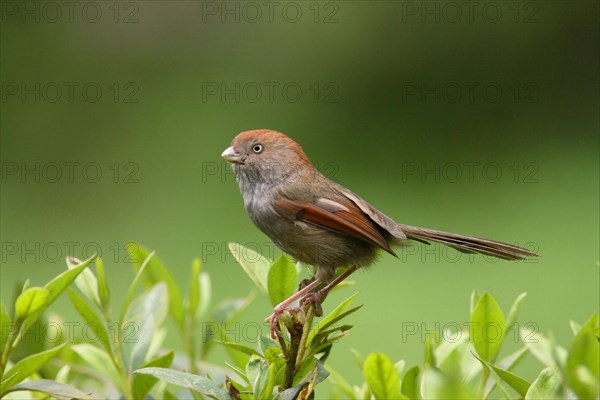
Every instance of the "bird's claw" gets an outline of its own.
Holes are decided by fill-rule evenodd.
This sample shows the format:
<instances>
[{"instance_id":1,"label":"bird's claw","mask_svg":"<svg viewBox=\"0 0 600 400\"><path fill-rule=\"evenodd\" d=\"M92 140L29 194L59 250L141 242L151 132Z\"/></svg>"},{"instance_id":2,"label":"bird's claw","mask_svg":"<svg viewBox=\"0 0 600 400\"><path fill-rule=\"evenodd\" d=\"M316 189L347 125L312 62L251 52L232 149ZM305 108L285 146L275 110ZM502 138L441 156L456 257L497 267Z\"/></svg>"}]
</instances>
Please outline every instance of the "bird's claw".
<instances>
[{"instance_id":1,"label":"bird's claw","mask_svg":"<svg viewBox=\"0 0 600 400\"><path fill-rule=\"evenodd\" d=\"M300 301L300 306L302 307L307 304L313 304L315 308L315 316L320 317L323 315L323 310L321 304L321 302L325 294L321 291L316 291L318 292L309 293L304 296Z\"/></svg>"},{"instance_id":2,"label":"bird's claw","mask_svg":"<svg viewBox=\"0 0 600 400\"><path fill-rule=\"evenodd\" d=\"M279 337L283 337L281 330L280 331L279 321L282 314L287 311L290 312L299 311L299 307L293 307L289 308L284 306L285 307L281 307L277 306L273 309L273 313L264 320L270 323L270 335L273 340L277 339Z\"/></svg>"}]
</instances>

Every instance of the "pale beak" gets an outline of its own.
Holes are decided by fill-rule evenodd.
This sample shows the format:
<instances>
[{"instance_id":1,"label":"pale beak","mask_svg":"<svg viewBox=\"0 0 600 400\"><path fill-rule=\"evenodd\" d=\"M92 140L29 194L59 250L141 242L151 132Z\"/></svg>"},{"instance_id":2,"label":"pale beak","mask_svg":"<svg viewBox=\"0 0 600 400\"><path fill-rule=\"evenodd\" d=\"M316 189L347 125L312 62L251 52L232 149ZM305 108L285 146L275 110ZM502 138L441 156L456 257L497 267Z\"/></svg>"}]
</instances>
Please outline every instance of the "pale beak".
<instances>
[{"instance_id":1,"label":"pale beak","mask_svg":"<svg viewBox=\"0 0 600 400\"><path fill-rule=\"evenodd\" d=\"M228 147L222 154L221 157L227 161L233 163L243 163L243 159L242 154L236 152L233 146L230 146L232 147Z\"/></svg>"}]
</instances>

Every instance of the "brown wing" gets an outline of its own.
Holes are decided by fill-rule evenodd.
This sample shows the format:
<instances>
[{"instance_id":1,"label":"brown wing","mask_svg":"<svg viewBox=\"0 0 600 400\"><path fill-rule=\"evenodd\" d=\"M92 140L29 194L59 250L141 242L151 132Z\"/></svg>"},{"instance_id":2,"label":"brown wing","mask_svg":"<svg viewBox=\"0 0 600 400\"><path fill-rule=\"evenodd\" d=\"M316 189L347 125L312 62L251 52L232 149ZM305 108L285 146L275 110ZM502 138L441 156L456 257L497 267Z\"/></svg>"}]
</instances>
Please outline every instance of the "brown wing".
<instances>
[{"instance_id":1,"label":"brown wing","mask_svg":"<svg viewBox=\"0 0 600 400\"><path fill-rule=\"evenodd\" d=\"M381 233L367 216L355 205L349 202L348 203L326 199L320 199L313 203L302 201L297 201L283 198L276 201L274 205L276 211L280 214L299 221L310 223L317 226L364 240L376 246L397 257Z\"/></svg>"}]
</instances>

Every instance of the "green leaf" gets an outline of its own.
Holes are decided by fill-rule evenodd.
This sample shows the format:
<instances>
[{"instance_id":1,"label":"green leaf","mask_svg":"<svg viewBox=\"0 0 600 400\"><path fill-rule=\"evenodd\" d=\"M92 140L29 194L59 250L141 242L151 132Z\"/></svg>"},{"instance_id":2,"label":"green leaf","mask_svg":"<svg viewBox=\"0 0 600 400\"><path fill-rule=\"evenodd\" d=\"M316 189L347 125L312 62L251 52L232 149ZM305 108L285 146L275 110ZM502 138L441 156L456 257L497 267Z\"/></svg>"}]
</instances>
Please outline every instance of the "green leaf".
<instances>
[{"instance_id":1,"label":"green leaf","mask_svg":"<svg viewBox=\"0 0 600 400\"><path fill-rule=\"evenodd\" d=\"M513 325L516 321L523 301L527 295L527 292L522 292L516 299L513 303L509 312L507 319L506 326L509 330L513 328Z\"/></svg>"},{"instance_id":2,"label":"green leaf","mask_svg":"<svg viewBox=\"0 0 600 400\"><path fill-rule=\"evenodd\" d=\"M108 353L112 353L112 348L104 319L100 317L94 309L88 304L86 300L73 290L69 289L68 293L71 301L77 311L87 323L91 327L97 328L97 336Z\"/></svg>"},{"instance_id":3,"label":"green leaf","mask_svg":"<svg viewBox=\"0 0 600 400\"><path fill-rule=\"evenodd\" d=\"M31 287L20 294L15 303L15 321L22 321L44 308L48 301L49 297L49 292L47 289L40 287Z\"/></svg>"},{"instance_id":4,"label":"green leaf","mask_svg":"<svg viewBox=\"0 0 600 400\"><path fill-rule=\"evenodd\" d=\"M228 246L232 254L236 260L262 293L269 295L268 290L268 276L271 263L269 259L264 257L256 252L237 243L229 243Z\"/></svg>"},{"instance_id":5,"label":"green leaf","mask_svg":"<svg viewBox=\"0 0 600 400\"><path fill-rule=\"evenodd\" d=\"M93 272L89 269L85 269L83 272L76 277L75 282L76 285L79 289L88 299L96 304L96 305L101 306L100 298L98 291L98 282ZM73 269L81 264L81 260L71 256L67 257L66 261L68 269Z\"/></svg>"},{"instance_id":6,"label":"green leaf","mask_svg":"<svg viewBox=\"0 0 600 400\"><path fill-rule=\"evenodd\" d=\"M148 368L144 368L134 371L135 374L140 374L149 375L159 379L170 384L196 391L202 395L217 399L226 400L232 399L229 393L219 385L208 378L170 369L155 367Z\"/></svg>"},{"instance_id":7,"label":"green leaf","mask_svg":"<svg viewBox=\"0 0 600 400\"><path fill-rule=\"evenodd\" d=\"M423 375L422 394L424 399L476 399L478 398L462 380L462 377L458 376L449 377L434 368L426 368Z\"/></svg>"},{"instance_id":8,"label":"green leaf","mask_svg":"<svg viewBox=\"0 0 600 400\"><path fill-rule=\"evenodd\" d=\"M123 337L120 348L125 368L129 373L141 367L145 360L149 350L156 327L152 314L148 314L143 318L127 321L124 325Z\"/></svg>"},{"instance_id":9,"label":"green leaf","mask_svg":"<svg viewBox=\"0 0 600 400\"><path fill-rule=\"evenodd\" d=\"M208 311L210 307L211 296L211 287L210 276L205 272L201 272L199 276L199 285L200 295L199 306L197 312L196 318L200 321Z\"/></svg>"},{"instance_id":10,"label":"green leaf","mask_svg":"<svg viewBox=\"0 0 600 400\"><path fill-rule=\"evenodd\" d=\"M481 297L481 294L475 290L473 290L472 294L471 292L470 303L470 314L472 314Z\"/></svg>"},{"instance_id":11,"label":"green leaf","mask_svg":"<svg viewBox=\"0 0 600 400\"><path fill-rule=\"evenodd\" d=\"M551 368L546 368L540 372L540 373L536 379L531 385L525 396L525 400L540 400L560 398L559 392L561 385L561 379L559 374Z\"/></svg>"},{"instance_id":12,"label":"green leaf","mask_svg":"<svg viewBox=\"0 0 600 400\"><path fill-rule=\"evenodd\" d=\"M241 344L230 342L216 341L216 343L220 344L226 347L237 351L247 355L250 356L257 355L255 356L260 356L260 354L255 350L251 348Z\"/></svg>"},{"instance_id":13,"label":"green leaf","mask_svg":"<svg viewBox=\"0 0 600 400\"><path fill-rule=\"evenodd\" d=\"M420 369L417 365L407 370L402 380L401 389L401 394L412 400L413 399L420 399L420 378L419 380Z\"/></svg>"},{"instance_id":14,"label":"green leaf","mask_svg":"<svg viewBox=\"0 0 600 400\"><path fill-rule=\"evenodd\" d=\"M600 343L595 333L598 325L598 314L594 314L581 328L573 340L572 344L567 357L566 368L566 375L567 381L579 398L597 398L600 390L599 384L600 374Z\"/></svg>"},{"instance_id":15,"label":"green leaf","mask_svg":"<svg viewBox=\"0 0 600 400\"><path fill-rule=\"evenodd\" d=\"M297 285L298 273L295 265L287 256L283 255L275 259L268 272L268 291L271 302L274 307L292 295L295 290Z\"/></svg>"},{"instance_id":16,"label":"green leaf","mask_svg":"<svg viewBox=\"0 0 600 400\"><path fill-rule=\"evenodd\" d=\"M425 339L425 366L435 367L437 366L434 349L435 351L435 338L431 335L433 334L426 334Z\"/></svg>"},{"instance_id":17,"label":"green leaf","mask_svg":"<svg viewBox=\"0 0 600 400\"><path fill-rule=\"evenodd\" d=\"M100 303L104 313L108 315L110 311L110 291L108 285L102 260L98 257L96 260L96 270L98 285L97 291L100 299Z\"/></svg>"},{"instance_id":18,"label":"green leaf","mask_svg":"<svg viewBox=\"0 0 600 400\"><path fill-rule=\"evenodd\" d=\"M483 360L492 362L496 359L503 341L506 329L504 316L502 311L493 297L486 292L479 300L470 318L471 336L472 341L477 353Z\"/></svg>"},{"instance_id":19,"label":"green leaf","mask_svg":"<svg viewBox=\"0 0 600 400\"><path fill-rule=\"evenodd\" d=\"M135 291L143 273L147 267L151 258L154 256L154 252L147 255L137 272L137 273L133 281L128 290L125 300L122 305L118 326L119 332L121 331L125 317L131 302L135 293Z\"/></svg>"},{"instance_id":20,"label":"green leaf","mask_svg":"<svg viewBox=\"0 0 600 400\"><path fill-rule=\"evenodd\" d=\"M23 359L18 362L9 370L4 373L0 386L0 398L3 392L22 381L38 370L59 352L67 343L63 343L63 344L46 351L32 355Z\"/></svg>"},{"instance_id":21,"label":"green leaf","mask_svg":"<svg viewBox=\"0 0 600 400\"><path fill-rule=\"evenodd\" d=\"M520 334L522 341L532 355L538 359L544 366L549 367L555 370L559 370L557 362L554 356L554 345L551 339L538 332L531 332L524 328L522 328Z\"/></svg>"},{"instance_id":22,"label":"green leaf","mask_svg":"<svg viewBox=\"0 0 600 400\"><path fill-rule=\"evenodd\" d=\"M132 388L133 392L133 398L138 399L144 399L148 393L157 382L157 378L150 375L139 374L135 374L133 378ZM167 368L171 366L174 356L174 352L170 352L147 363L142 367L145 368L156 367Z\"/></svg>"},{"instance_id":23,"label":"green leaf","mask_svg":"<svg viewBox=\"0 0 600 400\"><path fill-rule=\"evenodd\" d=\"M120 382L120 377L111 360L111 359L107 353L98 347L88 343L80 343L82 344L72 345L71 348L79 357L81 357L88 366L103 374L112 382Z\"/></svg>"},{"instance_id":24,"label":"green leaf","mask_svg":"<svg viewBox=\"0 0 600 400\"><path fill-rule=\"evenodd\" d=\"M508 384L522 396L525 396L530 386L530 385L527 381L515 374L509 371L501 369L494 365L474 355L482 364L485 368L489 368L495 373L494 377L496 380L496 376L500 379ZM484 397L488 397L486 396L490 393L486 393ZM501 382L496 382L499 384Z\"/></svg>"},{"instance_id":25,"label":"green leaf","mask_svg":"<svg viewBox=\"0 0 600 400\"><path fill-rule=\"evenodd\" d=\"M346 310L359 293L355 293L341 303L329 314L320 320L310 332L307 339L307 343L311 343L315 335L319 333L320 331L325 329L331 322L346 311Z\"/></svg>"},{"instance_id":26,"label":"green leaf","mask_svg":"<svg viewBox=\"0 0 600 400\"><path fill-rule=\"evenodd\" d=\"M364 377L372 392L376 399L380 400L385 399L396 399L400 398L400 378L398 372L389 358L385 355L381 353L370 353L367 357L364 363L363 370Z\"/></svg>"},{"instance_id":27,"label":"green leaf","mask_svg":"<svg viewBox=\"0 0 600 400\"><path fill-rule=\"evenodd\" d=\"M5 346L7 342L9 334L14 328L11 323L10 317L3 304L0 299L0 354L2 354Z\"/></svg>"},{"instance_id":28,"label":"green leaf","mask_svg":"<svg viewBox=\"0 0 600 400\"><path fill-rule=\"evenodd\" d=\"M54 397L85 400L94 398L72 386L47 379L36 380L30 381L14 386L5 392L6 393L18 391L34 391L43 393Z\"/></svg>"},{"instance_id":29,"label":"green leaf","mask_svg":"<svg viewBox=\"0 0 600 400\"><path fill-rule=\"evenodd\" d=\"M146 249L138 244L130 242L127 246L130 253L131 258L137 261L136 266L139 271L144 263L148 263L146 270L146 286L152 286L162 281L167 284L169 296L169 309L171 315L180 329L184 329L184 313L183 296L179 287L169 270L158 257L152 257L147 261L151 253Z\"/></svg>"},{"instance_id":30,"label":"green leaf","mask_svg":"<svg viewBox=\"0 0 600 400\"><path fill-rule=\"evenodd\" d=\"M43 287L48 290L49 294L45 306L40 309L32 315L27 318L23 326L22 332L24 332L37 320L44 310L48 308L56 299L96 257L94 254L93 256L83 262L79 265L72 269L69 269L53 279Z\"/></svg>"},{"instance_id":31,"label":"green leaf","mask_svg":"<svg viewBox=\"0 0 600 400\"><path fill-rule=\"evenodd\" d=\"M190 289L189 296L186 302L186 310L188 315L192 317L196 317L196 312L200 303L200 276L202 265L200 258L194 258L192 265L192 269L190 285Z\"/></svg>"},{"instance_id":32,"label":"green leaf","mask_svg":"<svg viewBox=\"0 0 600 400\"><path fill-rule=\"evenodd\" d=\"M228 299L221 302L214 308L213 313L213 319L219 324L227 324L232 322L236 320L239 316L251 303L255 297L255 293L250 293L246 298Z\"/></svg>"}]
</instances>

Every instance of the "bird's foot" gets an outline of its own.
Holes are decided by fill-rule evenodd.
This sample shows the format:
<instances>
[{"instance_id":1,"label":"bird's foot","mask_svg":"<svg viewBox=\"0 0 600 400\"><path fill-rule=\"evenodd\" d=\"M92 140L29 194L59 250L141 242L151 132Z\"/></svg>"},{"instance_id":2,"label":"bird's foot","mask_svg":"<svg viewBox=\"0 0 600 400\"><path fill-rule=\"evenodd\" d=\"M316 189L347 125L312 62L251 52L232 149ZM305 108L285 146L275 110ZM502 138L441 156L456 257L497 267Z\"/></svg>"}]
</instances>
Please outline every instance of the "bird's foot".
<instances>
[{"instance_id":1,"label":"bird's foot","mask_svg":"<svg viewBox=\"0 0 600 400\"><path fill-rule=\"evenodd\" d=\"M322 290L317 291L309 293L304 296L300 301L300 306L302 307L308 304L313 304L315 308L315 316L320 317L323 315L323 311L321 303L326 294L326 292Z\"/></svg>"},{"instance_id":2,"label":"bird's foot","mask_svg":"<svg viewBox=\"0 0 600 400\"><path fill-rule=\"evenodd\" d=\"M277 305L273 310L273 313L264 320L270 323L270 332L271 338L275 340L279 337L283 337L280 328L279 324L280 318L283 313L287 311L291 313L298 312L300 311L299 307L290 307Z\"/></svg>"}]
</instances>

